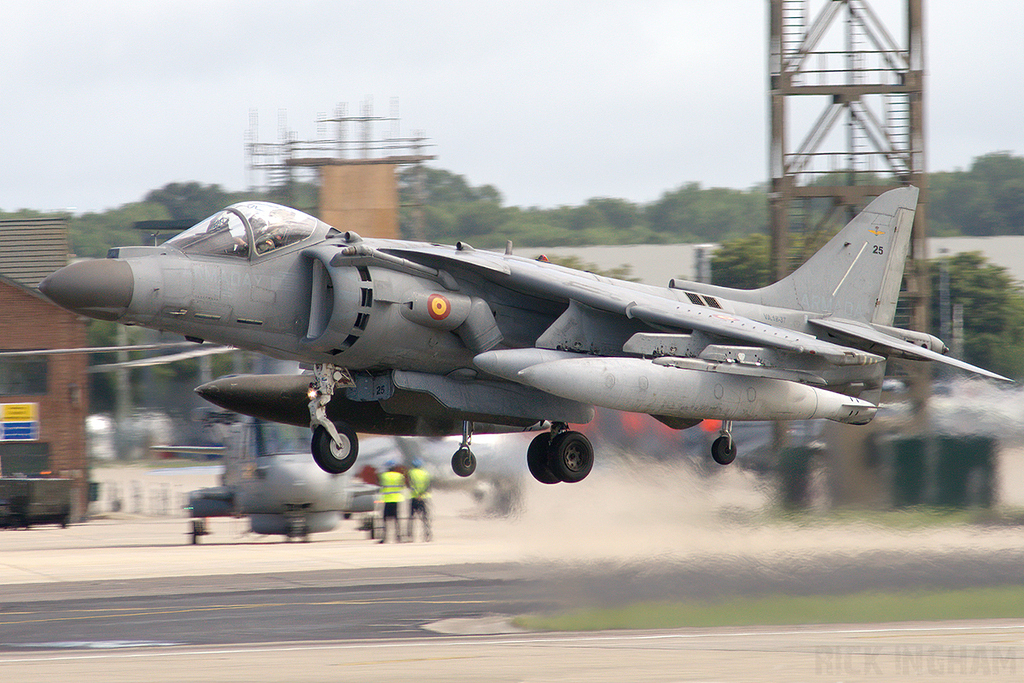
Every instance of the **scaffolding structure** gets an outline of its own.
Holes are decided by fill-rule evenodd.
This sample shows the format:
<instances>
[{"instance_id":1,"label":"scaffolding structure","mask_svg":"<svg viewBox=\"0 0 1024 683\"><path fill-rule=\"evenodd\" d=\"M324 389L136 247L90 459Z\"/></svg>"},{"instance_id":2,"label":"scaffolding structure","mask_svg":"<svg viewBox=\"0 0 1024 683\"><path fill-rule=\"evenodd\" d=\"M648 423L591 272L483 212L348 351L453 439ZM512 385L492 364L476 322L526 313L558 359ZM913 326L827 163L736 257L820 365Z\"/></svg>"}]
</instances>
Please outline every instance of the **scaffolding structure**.
<instances>
[{"instance_id":1,"label":"scaffolding structure","mask_svg":"<svg viewBox=\"0 0 1024 683\"><path fill-rule=\"evenodd\" d=\"M906 44L898 45L866 0L816 0L813 13L810 0L769 0L770 181L769 206L772 257L775 279L781 279L876 196L897 186L914 185L921 189L895 324L918 330L929 330L929 289L923 265L926 254L926 184L924 138L924 48L922 0L905 0ZM867 465L872 459L868 428L829 424L825 437L829 445L833 499L839 503L871 504L884 487L878 470ZM931 375L925 367L904 368L912 405L908 430L920 432L926 428ZM797 122L813 121L794 147L788 135ZM786 445L784 427L777 425L774 439L777 450ZM803 254L794 254L790 246L800 238Z\"/></svg>"},{"instance_id":2,"label":"scaffolding structure","mask_svg":"<svg viewBox=\"0 0 1024 683\"><path fill-rule=\"evenodd\" d=\"M257 111L251 109L245 141L246 162L249 187L279 198L292 206L300 202L295 190L303 181L318 185L321 193L332 191L324 185L325 167L385 165L394 168L409 166L413 167L412 202L405 204L413 209L413 236L421 239L423 230L424 181L421 164L437 157L424 152L432 145L422 131L414 131L408 138L401 135L397 99L392 99L390 116L374 115L372 99L368 98L362 103L359 114L349 114L347 103L338 104L332 115L322 114L316 119L317 137L311 140L300 140L295 132L288 128L286 111L278 111L278 138L276 142L260 142L259 137L259 119ZM384 123L388 129L385 133L378 132ZM325 197L321 197L320 207L324 206ZM309 210L313 207L297 207Z\"/></svg>"},{"instance_id":3,"label":"scaffolding structure","mask_svg":"<svg viewBox=\"0 0 1024 683\"><path fill-rule=\"evenodd\" d=\"M791 234L801 234L809 250L821 232L854 216L870 199L893 187L911 184L920 188L922 193L915 219L905 298L911 307L909 324L927 330L926 289L918 286L916 260L925 258L926 206L924 131L924 44L921 0L906 0L906 45L898 45L866 0L823 0L812 15L811 0L770 0L769 76L770 80L770 208L772 255L776 279L785 276L797 264L790 260ZM795 147L788 134L800 113L813 113L815 103L821 110Z\"/></svg>"}]
</instances>

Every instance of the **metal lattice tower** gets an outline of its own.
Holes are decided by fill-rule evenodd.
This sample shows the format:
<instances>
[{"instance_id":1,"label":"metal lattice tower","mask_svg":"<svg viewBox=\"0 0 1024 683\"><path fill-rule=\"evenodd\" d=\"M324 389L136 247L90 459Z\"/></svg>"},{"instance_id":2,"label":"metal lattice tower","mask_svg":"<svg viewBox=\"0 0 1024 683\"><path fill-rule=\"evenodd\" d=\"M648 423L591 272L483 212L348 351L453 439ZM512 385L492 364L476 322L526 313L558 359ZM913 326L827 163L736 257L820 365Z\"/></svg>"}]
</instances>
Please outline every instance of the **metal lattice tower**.
<instances>
[{"instance_id":1,"label":"metal lattice tower","mask_svg":"<svg viewBox=\"0 0 1024 683\"><path fill-rule=\"evenodd\" d=\"M904 298L910 309L908 323L917 329L927 329L927 301L914 261L924 258L926 186L923 123L924 70L922 0L906 0L906 45L899 46L865 0L770 0L770 201L772 256L776 278L781 278L796 266L789 257L793 234L801 235L809 253L822 231L833 231L878 194L897 186L912 184L922 189L921 199L916 216ZM797 120L811 119L817 105L820 112L794 147L788 135Z\"/></svg>"},{"instance_id":2,"label":"metal lattice tower","mask_svg":"<svg viewBox=\"0 0 1024 683\"><path fill-rule=\"evenodd\" d=\"M905 0L906 44L900 47L864 0L769 0L770 152L770 212L772 260L776 280L784 277L874 197L891 188L911 184L921 188L896 324L928 331L928 285L924 269L927 195L924 144L924 50L922 0ZM826 434L832 455L830 466L836 474L832 494L836 501L849 503L871 501L881 486L877 471L865 465L868 461L867 433L829 427ZM906 368L913 415L906 428L919 432L926 429L930 374L926 368ZM788 136L798 122L813 121L795 147ZM803 254L790 261L790 245L801 238ZM774 439L777 450L786 443L784 429L778 424Z\"/></svg>"}]
</instances>

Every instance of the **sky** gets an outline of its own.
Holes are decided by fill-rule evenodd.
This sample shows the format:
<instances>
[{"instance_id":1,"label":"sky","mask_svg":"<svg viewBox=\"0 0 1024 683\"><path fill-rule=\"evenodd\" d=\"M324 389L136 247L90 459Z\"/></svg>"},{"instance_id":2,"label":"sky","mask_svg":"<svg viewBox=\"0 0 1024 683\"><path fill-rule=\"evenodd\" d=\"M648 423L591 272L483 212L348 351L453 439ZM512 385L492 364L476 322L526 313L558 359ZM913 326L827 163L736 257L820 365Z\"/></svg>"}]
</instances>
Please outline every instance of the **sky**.
<instances>
[{"instance_id":1,"label":"sky","mask_svg":"<svg viewBox=\"0 0 1024 683\"><path fill-rule=\"evenodd\" d=\"M434 165L462 175L473 185L494 184L509 206L577 205L597 196L648 202L686 183L746 189L767 181L767 0L520 0L516 2L397 0L93 1L11 0L0 4L0 208L97 212L140 200L147 192L173 182L196 181L242 191L254 177L247 172L244 142L251 110L258 112L260 141L276 142L280 111L300 140L317 137L316 118L345 102L352 114L370 97L377 115L388 115L397 97L402 135L421 130L433 143ZM973 158L994 151L1024 152L1024 2L924 0L926 25L927 171L968 169ZM905 0L868 0L901 46ZM823 0L812 0L812 14Z\"/></svg>"}]
</instances>

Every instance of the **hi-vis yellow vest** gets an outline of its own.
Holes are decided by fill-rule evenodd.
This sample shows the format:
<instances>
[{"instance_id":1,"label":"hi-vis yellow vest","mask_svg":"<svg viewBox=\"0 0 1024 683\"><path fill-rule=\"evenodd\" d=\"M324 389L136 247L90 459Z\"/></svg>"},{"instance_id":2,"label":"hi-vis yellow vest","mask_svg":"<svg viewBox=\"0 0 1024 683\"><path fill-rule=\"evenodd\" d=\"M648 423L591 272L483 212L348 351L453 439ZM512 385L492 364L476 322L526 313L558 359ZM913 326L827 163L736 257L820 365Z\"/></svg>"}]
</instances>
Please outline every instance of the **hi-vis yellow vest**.
<instances>
[{"instance_id":1,"label":"hi-vis yellow vest","mask_svg":"<svg viewBox=\"0 0 1024 683\"><path fill-rule=\"evenodd\" d=\"M401 473L394 471L387 471L379 475L378 479L380 486L380 490L382 497L384 503L398 503L404 501L403 491L405 487L405 478Z\"/></svg>"},{"instance_id":2,"label":"hi-vis yellow vest","mask_svg":"<svg viewBox=\"0 0 1024 683\"><path fill-rule=\"evenodd\" d=\"M421 468L414 468L409 470L407 475L409 480L411 491L411 497L414 499L424 499L430 497L429 489L431 481L430 474L425 470Z\"/></svg>"}]
</instances>

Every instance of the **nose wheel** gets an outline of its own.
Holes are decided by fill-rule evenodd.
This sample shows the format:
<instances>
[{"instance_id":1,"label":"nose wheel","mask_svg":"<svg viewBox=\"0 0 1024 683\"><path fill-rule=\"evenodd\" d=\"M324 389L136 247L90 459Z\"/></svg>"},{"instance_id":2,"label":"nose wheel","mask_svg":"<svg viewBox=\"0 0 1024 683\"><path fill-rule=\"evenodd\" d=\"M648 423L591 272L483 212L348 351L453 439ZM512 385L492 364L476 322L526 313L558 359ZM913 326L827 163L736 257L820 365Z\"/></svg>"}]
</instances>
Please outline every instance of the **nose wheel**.
<instances>
[{"instance_id":1,"label":"nose wheel","mask_svg":"<svg viewBox=\"0 0 1024 683\"><path fill-rule=\"evenodd\" d=\"M342 423L335 426L338 437L337 441L324 426L317 426L313 433L311 444L311 451L315 462L324 471L333 474L339 474L348 471L356 461L358 453L358 439L354 430L346 424Z\"/></svg>"}]
</instances>

